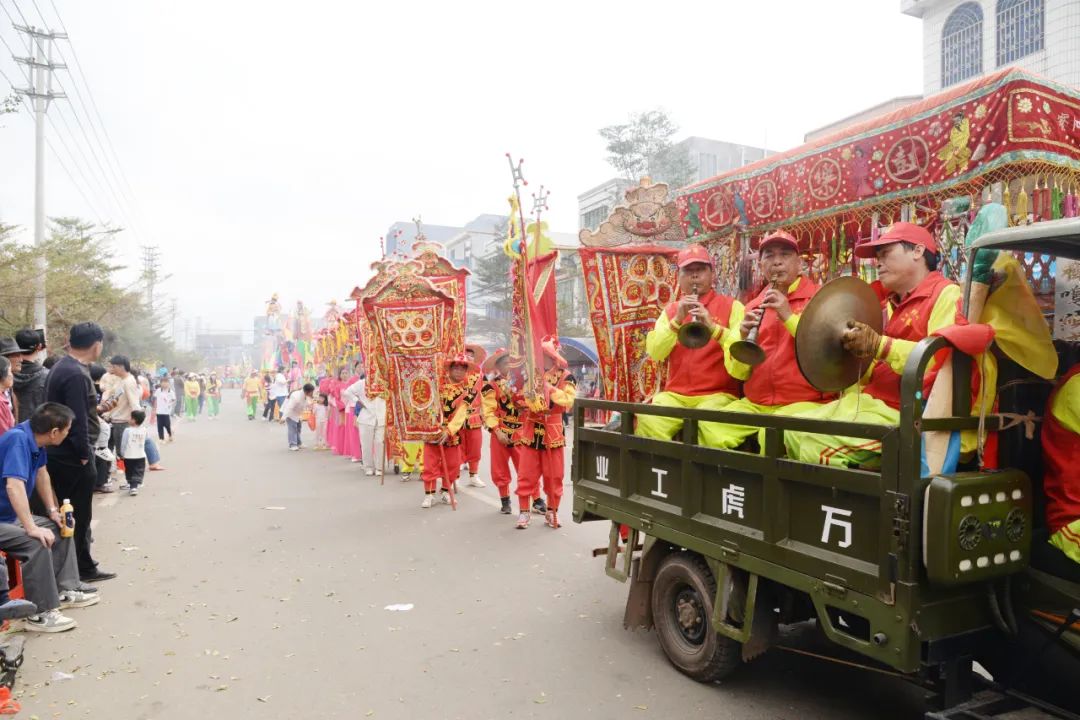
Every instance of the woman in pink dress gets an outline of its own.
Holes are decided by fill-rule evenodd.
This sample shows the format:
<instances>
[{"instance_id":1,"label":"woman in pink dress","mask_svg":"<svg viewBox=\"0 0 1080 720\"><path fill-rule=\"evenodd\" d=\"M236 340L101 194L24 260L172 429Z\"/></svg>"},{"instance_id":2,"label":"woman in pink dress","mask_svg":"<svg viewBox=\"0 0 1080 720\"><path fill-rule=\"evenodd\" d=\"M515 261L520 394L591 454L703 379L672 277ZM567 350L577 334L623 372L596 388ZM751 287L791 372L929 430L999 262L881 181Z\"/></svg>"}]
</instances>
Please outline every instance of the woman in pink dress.
<instances>
[{"instance_id":1,"label":"woman in pink dress","mask_svg":"<svg viewBox=\"0 0 1080 720\"><path fill-rule=\"evenodd\" d=\"M341 396L343 408L342 447L342 454L357 463L361 461L361 450L359 429L356 423L356 398L346 394L345 390L350 387L359 380L358 368L360 363L356 364L353 375L341 383L339 390Z\"/></svg>"},{"instance_id":2,"label":"woman in pink dress","mask_svg":"<svg viewBox=\"0 0 1080 720\"><path fill-rule=\"evenodd\" d=\"M339 455L341 418L341 411L339 403L338 380L333 376L329 376L323 380L322 390L327 394L328 400L327 443L332 452Z\"/></svg>"}]
</instances>

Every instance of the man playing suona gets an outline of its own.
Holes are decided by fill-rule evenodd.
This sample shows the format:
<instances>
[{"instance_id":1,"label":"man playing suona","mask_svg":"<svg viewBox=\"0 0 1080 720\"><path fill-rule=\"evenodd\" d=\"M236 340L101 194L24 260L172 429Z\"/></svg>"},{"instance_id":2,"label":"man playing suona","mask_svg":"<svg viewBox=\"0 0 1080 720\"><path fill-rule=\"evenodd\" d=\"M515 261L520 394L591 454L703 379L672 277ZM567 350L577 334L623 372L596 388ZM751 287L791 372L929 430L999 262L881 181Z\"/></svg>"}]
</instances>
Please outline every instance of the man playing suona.
<instances>
[{"instance_id":1,"label":"man playing suona","mask_svg":"<svg viewBox=\"0 0 1080 720\"><path fill-rule=\"evenodd\" d=\"M667 374L663 389L653 397L652 404L660 406L717 410L722 409L739 396L738 380L730 374L730 360L726 351L730 344L739 339L739 329L745 315L742 303L714 291L715 274L713 260L704 247L696 244L682 249L677 257L681 298L668 304L646 337L646 352L657 363L666 363ZM671 439L681 430L683 422L680 418L638 415L636 435L659 439ZM679 329L691 321L702 322L709 338L702 348L690 349L678 342ZM715 431L702 424L699 428L699 441L705 445L716 445Z\"/></svg>"},{"instance_id":2,"label":"man playing suona","mask_svg":"<svg viewBox=\"0 0 1080 720\"><path fill-rule=\"evenodd\" d=\"M828 398L808 383L799 371L795 354L795 333L801 312L820 287L802 272L803 263L798 242L788 232L778 231L764 237L759 244L759 271L769 284L746 306L746 314L740 328L740 339L745 339L754 327L758 327L757 343L764 352L765 360L755 368L730 358L731 375L744 382L743 397L727 405L725 411L764 414L790 415L812 410ZM711 445L731 449L738 447L760 429L752 426L702 422L703 432Z\"/></svg>"}]
</instances>

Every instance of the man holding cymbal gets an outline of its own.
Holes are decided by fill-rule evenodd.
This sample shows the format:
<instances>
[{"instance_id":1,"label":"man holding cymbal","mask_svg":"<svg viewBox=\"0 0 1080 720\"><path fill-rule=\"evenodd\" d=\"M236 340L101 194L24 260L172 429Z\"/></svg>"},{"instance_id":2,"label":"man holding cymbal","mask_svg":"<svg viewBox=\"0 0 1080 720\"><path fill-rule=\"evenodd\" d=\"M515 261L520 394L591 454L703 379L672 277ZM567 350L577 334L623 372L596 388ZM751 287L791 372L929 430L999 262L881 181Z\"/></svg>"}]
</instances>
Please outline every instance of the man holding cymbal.
<instances>
[{"instance_id":1,"label":"man holding cymbal","mask_svg":"<svg viewBox=\"0 0 1080 720\"><path fill-rule=\"evenodd\" d=\"M889 425L899 424L901 374L909 356L919 341L949 326L967 324L961 312L962 289L938 272L938 247L932 235L925 229L913 223L897 222L877 239L855 246L855 256L862 258L876 258L879 281L889 294L882 303L886 318L882 335L862 322L850 321L842 339L844 348L865 363L868 371L863 377L864 385L848 388L838 400L797 413L797 417ZM790 458L805 462L838 466L863 466L872 468L880 464L881 442L875 440L787 431L785 441ZM924 393L928 394L938 370L938 362L932 362L924 378Z\"/></svg>"}]
</instances>

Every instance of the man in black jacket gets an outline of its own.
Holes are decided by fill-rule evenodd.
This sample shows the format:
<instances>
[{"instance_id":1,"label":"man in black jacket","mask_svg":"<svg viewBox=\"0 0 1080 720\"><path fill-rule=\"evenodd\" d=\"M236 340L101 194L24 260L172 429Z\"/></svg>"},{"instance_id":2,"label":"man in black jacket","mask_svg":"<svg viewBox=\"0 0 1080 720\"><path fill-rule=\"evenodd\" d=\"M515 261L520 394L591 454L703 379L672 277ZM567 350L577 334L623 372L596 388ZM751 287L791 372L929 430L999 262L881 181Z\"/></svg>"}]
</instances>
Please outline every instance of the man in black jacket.
<instances>
[{"instance_id":1,"label":"man in black jacket","mask_svg":"<svg viewBox=\"0 0 1080 720\"><path fill-rule=\"evenodd\" d=\"M88 366L101 356L104 334L102 328L94 322L85 322L72 326L69 337L69 354L58 361L49 373L46 383L46 397L49 402L58 402L70 408L75 416L66 439L58 446L49 450L47 468L58 498L71 498L76 523L74 539L80 577L83 582L103 581L117 576L99 569L91 554L89 533L92 516L92 498L96 475L93 450L99 432L98 399Z\"/></svg>"},{"instance_id":2,"label":"man in black jacket","mask_svg":"<svg viewBox=\"0 0 1080 720\"><path fill-rule=\"evenodd\" d=\"M14 385L13 390L17 400L18 410L17 423L28 421L35 409L45 402L45 385L48 372L42 364L45 348L44 332L40 330L22 329L15 334L15 340L19 346L26 349L27 353L23 356L20 370L14 373Z\"/></svg>"}]
</instances>

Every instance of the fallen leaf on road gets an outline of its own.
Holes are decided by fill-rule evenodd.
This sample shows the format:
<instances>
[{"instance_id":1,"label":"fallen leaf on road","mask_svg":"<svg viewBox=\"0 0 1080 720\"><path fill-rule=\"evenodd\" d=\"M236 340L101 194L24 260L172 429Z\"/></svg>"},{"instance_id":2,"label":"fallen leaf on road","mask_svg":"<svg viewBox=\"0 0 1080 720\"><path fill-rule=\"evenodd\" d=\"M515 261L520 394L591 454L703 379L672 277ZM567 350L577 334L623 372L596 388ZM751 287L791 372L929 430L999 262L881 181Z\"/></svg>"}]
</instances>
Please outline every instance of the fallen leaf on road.
<instances>
[{"instance_id":1,"label":"fallen leaf on road","mask_svg":"<svg viewBox=\"0 0 1080 720\"><path fill-rule=\"evenodd\" d=\"M271 696L267 695L268 696L263 696L257 697L257 701L264 703L268 703Z\"/></svg>"},{"instance_id":2,"label":"fallen leaf on road","mask_svg":"<svg viewBox=\"0 0 1080 720\"><path fill-rule=\"evenodd\" d=\"M217 692L225 691L229 689L229 685L220 685L214 690Z\"/></svg>"},{"instance_id":3,"label":"fallen leaf on road","mask_svg":"<svg viewBox=\"0 0 1080 720\"><path fill-rule=\"evenodd\" d=\"M385 610L393 612L404 612L411 611L414 607L414 603L402 603L398 604L393 604L385 606L384 609Z\"/></svg>"},{"instance_id":4,"label":"fallen leaf on road","mask_svg":"<svg viewBox=\"0 0 1080 720\"><path fill-rule=\"evenodd\" d=\"M188 496L192 495L192 492L190 491L184 491L180 493L180 496Z\"/></svg>"},{"instance_id":5,"label":"fallen leaf on road","mask_svg":"<svg viewBox=\"0 0 1080 720\"><path fill-rule=\"evenodd\" d=\"M547 702L546 694L542 692L539 697L534 699L534 703L539 704L543 704Z\"/></svg>"},{"instance_id":6,"label":"fallen leaf on road","mask_svg":"<svg viewBox=\"0 0 1080 720\"><path fill-rule=\"evenodd\" d=\"M136 546L127 546L129 547L124 547L122 548L122 552L130 552L140 549Z\"/></svg>"},{"instance_id":7,"label":"fallen leaf on road","mask_svg":"<svg viewBox=\"0 0 1080 720\"><path fill-rule=\"evenodd\" d=\"M267 510L280 511L286 510L286 507L282 506L265 506L261 509Z\"/></svg>"},{"instance_id":8,"label":"fallen leaf on road","mask_svg":"<svg viewBox=\"0 0 1080 720\"><path fill-rule=\"evenodd\" d=\"M634 709L644 711L648 709L648 706L644 705L636 705L635 704Z\"/></svg>"}]
</instances>

